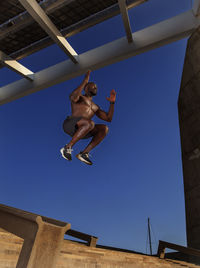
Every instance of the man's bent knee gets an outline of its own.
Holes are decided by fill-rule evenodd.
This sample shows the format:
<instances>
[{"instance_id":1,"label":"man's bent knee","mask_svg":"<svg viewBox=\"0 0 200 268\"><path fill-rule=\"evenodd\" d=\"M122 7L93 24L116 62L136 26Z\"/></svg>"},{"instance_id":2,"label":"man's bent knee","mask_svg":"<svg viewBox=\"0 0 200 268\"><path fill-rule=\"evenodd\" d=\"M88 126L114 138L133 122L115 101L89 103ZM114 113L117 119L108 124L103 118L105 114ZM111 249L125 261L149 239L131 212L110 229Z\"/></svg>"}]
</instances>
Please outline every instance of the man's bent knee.
<instances>
[{"instance_id":1,"label":"man's bent knee","mask_svg":"<svg viewBox=\"0 0 200 268\"><path fill-rule=\"evenodd\" d=\"M85 120L85 125L89 131L93 130L95 126L95 123L91 120L87 119L83 119Z\"/></svg>"},{"instance_id":2,"label":"man's bent knee","mask_svg":"<svg viewBox=\"0 0 200 268\"><path fill-rule=\"evenodd\" d=\"M108 126L106 125L101 125L101 131L104 135L108 135L107 134L109 130Z\"/></svg>"},{"instance_id":3,"label":"man's bent knee","mask_svg":"<svg viewBox=\"0 0 200 268\"><path fill-rule=\"evenodd\" d=\"M93 128L94 130L95 124L92 120L89 120L89 126L90 132Z\"/></svg>"},{"instance_id":4,"label":"man's bent knee","mask_svg":"<svg viewBox=\"0 0 200 268\"><path fill-rule=\"evenodd\" d=\"M87 128L87 129L91 131L95 126L95 124L92 120L86 119L81 119L77 124L78 127L82 127L83 126Z\"/></svg>"},{"instance_id":5,"label":"man's bent knee","mask_svg":"<svg viewBox=\"0 0 200 268\"><path fill-rule=\"evenodd\" d=\"M106 136L109 130L108 126L105 125L105 131L104 129Z\"/></svg>"}]
</instances>

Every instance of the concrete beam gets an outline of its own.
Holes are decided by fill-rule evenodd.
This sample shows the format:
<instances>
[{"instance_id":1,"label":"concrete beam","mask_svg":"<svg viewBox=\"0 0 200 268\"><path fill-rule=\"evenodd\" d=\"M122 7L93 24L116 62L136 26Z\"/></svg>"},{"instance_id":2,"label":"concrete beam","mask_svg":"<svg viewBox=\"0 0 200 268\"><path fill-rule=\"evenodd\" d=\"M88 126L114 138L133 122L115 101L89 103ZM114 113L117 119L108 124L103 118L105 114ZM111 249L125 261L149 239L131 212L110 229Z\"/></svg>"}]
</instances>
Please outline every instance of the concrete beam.
<instances>
[{"instance_id":1,"label":"concrete beam","mask_svg":"<svg viewBox=\"0 0 200 268\"><path fill-rule=\"evenodd\" d=\"M34 75L34 73L15 60L14 60L10 57L5 54L4 52L0 51L0 63L16 72L21 75L23 76L27 79L31 81L33 81Z\"/></svg>"},{"instance_id":2,"label":"concrete beam","mask_svg":"<svg viewBox=\"0 0 200 268\"><path fill-rule=\"evenodd\" d=\"M128 14L128 10L126 4L126 0L118 0L118 2L120 9L121 15L122 17L125 30L128 42L131 43L133 42L132 31L131 32L131 27Z\"/></svg>"},{"instance_id":3,"label":"concrete beam","mask_svg":"<svg viewBox=\"0 0 200 268\"><path fill-rule=\"evenodd\" d=\"M194 0L193 9L193 13L194 11L195 16L198 16L196 17L200 16L200 0Z\"/></svg>"},{"instance_id":4,"label":"concrete beam","mask_svg":"<svg viewBox=\"0 0 200 268\"><path fill-rule=\"evenodd\" d=\"M79 64L74 65L69 59L65 61L38 72L35 75L34 81L31 83L23 79L0 88L0 104L3 104L46 88L48 87L84 74L88 69L95 70L103 67L134 56L181 39L190 35L200 24L200 20L194 16L193 11L191 10L156 24L134 33L133 36L134 42L130 44L127 43L126 37L117 40L79 55Z\"/></svg>"},{"instance_id":5,"label":"concrete beam","mask_svg":"<svg viewBox=\"0 0 200 268\"><path fill-rule=\"evenodd\" d=\"M54 42L58 44L61 48L70 58L74 63L77 63L77 54L75 51L56 27L49 18L44 11L37 2L36 0L18 0L35 20L47 33L54 41Z\"/></svg>"},{"instance_id":6,"label":"concrete beam","mask_svg":"<svg viewBox=\"0 0 200 268\"><path fill-rule=\"evenodd\" d=\"M16 268L46 268L44 267L53 268L56 266L57 259L59 256L62 244L64 238L64 234L70 229L71 225L68 223L61 222L46 218L38 215L0 204L0 227L7 231L20 237L24 239L24 241L17 264Z\"/></svg>"}]
</instances>

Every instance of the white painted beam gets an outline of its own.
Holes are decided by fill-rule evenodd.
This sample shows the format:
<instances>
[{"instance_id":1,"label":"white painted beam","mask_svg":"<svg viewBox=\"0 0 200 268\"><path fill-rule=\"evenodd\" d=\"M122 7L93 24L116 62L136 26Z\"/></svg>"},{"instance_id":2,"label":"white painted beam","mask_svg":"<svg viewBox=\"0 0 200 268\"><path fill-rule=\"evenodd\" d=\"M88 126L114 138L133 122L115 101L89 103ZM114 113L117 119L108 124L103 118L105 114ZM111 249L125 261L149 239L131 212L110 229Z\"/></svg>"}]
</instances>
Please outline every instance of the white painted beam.
<instances>
[{"instance_id":1,"label":"white painted beam","mask_svg":"<svg viewBox=\"0 0 200 268\"><path fill-rule=\"evenodd\" d=\"M36 0L18 0L35 20L47 33L54 41L54 42L58 44L61 48L71 59L74 63L77 63L77 54L75 51L56 27L37 2Z\"/></svg>"},{"instance_id":2,"label":"white painted beam","mask_svg":"<svg viewBox=\"0 0 200 268\"><path fill-rule=\"evenodd\" d=\"M15 60L14 60L10 57L5 54L4 52L0 51L0 63L16 72L21 75L25 77L27 79L31 81L33 81L33 77L34 73Z\"/></svg>"},{"instance_id":3,"label":"white painted beam","mask_svg":"<svg viewBox=\"0 0 200 268\"><path fill-rule=\"evenodd\" d=\"M128 42L131 43L133 42L132 31L131 32L131 27L128 14L128 10L126 4L126 0L118 0L118 3L119 5L122 18L125 30Z\"/></svg>"},{"instance_id":4,"label":"white painted beam","mask_svg":"<svg viewBox=\"0 0 200 268\"><path fill-rule=\"evenodd\" d=\"M200 0L194 0L193 9L193 13L194 11L195 16L200 16Z\"/></svg>"},{"instance_id":5,"label":"white painted beam","mask_svg":"<svg viewBox=\"0 0 200 268\"><path fill-rule=\"evenodd\" d=\"M3 104L38 91L62 82L84 74L88 69L95 70L128 58L173 42L189 36L200 24L200 19L194 16L193 10L191 10L177 16L161 22L134 33L133 36L134 42L130 44L127 43L126 37L117 40L79 55L79 64L74 64L69 60L60 63L43 70L35 73L34 81L30 83L23 79L0 88L0 104Z\"/></svg>"}]
</instances>

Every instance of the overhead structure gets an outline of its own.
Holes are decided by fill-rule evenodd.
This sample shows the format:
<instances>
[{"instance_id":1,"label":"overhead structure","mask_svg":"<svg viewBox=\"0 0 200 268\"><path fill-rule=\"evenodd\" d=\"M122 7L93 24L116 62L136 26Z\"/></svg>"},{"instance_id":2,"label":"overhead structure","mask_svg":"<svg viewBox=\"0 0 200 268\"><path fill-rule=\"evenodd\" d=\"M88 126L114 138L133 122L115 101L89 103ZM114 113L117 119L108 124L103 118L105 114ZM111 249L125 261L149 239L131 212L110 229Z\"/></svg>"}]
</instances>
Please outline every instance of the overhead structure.
<instances>
[{"instance_id":1,"label":"overhead structure","mask_svg":"<svg viewBox=\"0 0 200 268\"><path fill-rule=\"evenodd\" d=\"M74 63L77 63L77 54L75 51L67 41L65 38L52 22L46 14L44 10L39 5L36 0L19 0L19 1L24 7L28 12L35 20L45 31L54 41L54 42L58 44L61 48L71 59Z\"/></svg>"},{"instance_id":2,"label":"overhead structure","mask_svg":"<svg viewBox=\"0 0 200 268\"><path fill-rule=\"evenodd\" d=\"M27 79L31 81L33 81L34 73L15 60L14 60L3 52L1 50L0 53L0 62L7 67L14 71L23 76Z\"/></svg>"},{"instance_id":3,"label":"overhead structure","mask_svg":"<svg viewBox=\"0 0 200 268\"><path fill-rule=\"evenodd\" d=\"M118 0L119 5L123 21L125 30L126 31L126 35L129 43L133 42L132 32L130 23L128 14L128 10L126 4L126 0Z\"/></svg>"},{"instance_id":4,"label":"overhead structure","mask_svg":"<svg viewBox=\"0 0 200 268\"><path fill-rule=\"evenodd\" d=\"M18 0L8 0L4 1L0 1L0 50L13 58L13 59L18 60L38 51L54 43L53 39L47 34L19 2ZM37 0L38 3L64 37L67 38L106 20L121 13L117 0L71 0ZM148 1L146 0L127 0L127 6L128 10Z\"/></svg>"},{"instance_id":5,"label":"overhead structure","mask_svg":"<svg viewBox=\"0 0 200 268\"><path fill-rule=\"evenodd\" d=\"M34 20L30 15L27 11L20 13L19 15L9 19L8 21L6 20L0 27L0 40L1 40L7 36L16 32L24 28L34 22ZM47 15L51 16L51 14L52 14L58 10L66 6L66 4L70 4L72 2L77 0L59 0L52 2L52 0L45 0L47 1L43 1L40 3L40 7L44 10Z\"/></svg>"},{"instance_id":6,"label":"overhead structure","mask_svg":"<svg viewBox=\"0 0 200 268\"><path fill-rule=\"evenodd\" d=\"M200 15L200 0L194 0L193 11L195 15L195 16L199 17Z\"/></svg>"},{"instance_id":7,"label":"overhead structure","mask_svg":"<svg viewBox=\"0 0 200 268\"><path fill-rule=\"evenodd\" d=\"M88 0L42 0L8 0L0 2L0 9L9 11L0 13L0 50L14 60L20 59L53 43L53 40L63 48L60 42L67 42L65 38L79 32L116 15L121 13L126 31L126 36L122 38L93 49L77 56L77 54L70 45L65 48L70 58L60 63L35 73L32 77L32 81L26 79L22 79L0 88L0 105L40 90L83 74L89 69L94 70L161 46L191 35L200 24L199 11L199 4L200 0L195 0L193 9L136 32L132 33L128 16L128 9L129 9L147 1L145 0ZM14 68L16 72L18 68ZM14 7L14 10L9 10Z\"/></svg>"}]
</instances>

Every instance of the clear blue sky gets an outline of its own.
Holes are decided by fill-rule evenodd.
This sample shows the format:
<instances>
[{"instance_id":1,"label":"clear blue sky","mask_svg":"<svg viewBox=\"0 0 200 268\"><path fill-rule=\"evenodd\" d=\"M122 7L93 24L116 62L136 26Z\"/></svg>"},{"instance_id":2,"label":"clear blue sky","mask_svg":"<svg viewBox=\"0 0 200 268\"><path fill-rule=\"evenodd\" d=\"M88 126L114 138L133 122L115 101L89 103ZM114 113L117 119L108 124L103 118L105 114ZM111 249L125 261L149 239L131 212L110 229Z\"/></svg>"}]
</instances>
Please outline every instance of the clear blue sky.
<instances>
[{"instance_id":1,"label":"clear blue sky","mask_svg":"<svg viewBox=\"0 0 200 268\"><path fill-rule=\"evenodd\" d=\"M180 141L178 121L177 101L187 40L177 42L96 71L91 74L91 80L97 83L99 90L99 95L93 99L103 109L107 110L109 106L106 98L113 87L117 92L117 98L114 117L112 123L108 123L110 131L104 142L92 152L94 166L86 166L74 157L72 162L67 162L61 157L59 152L60 148L68 142L70 138L62 131L62 122L70 112L69 93L82 81L83 77L79 77L1 106L0 111L1 130L0 135L0 152L1 174L0 203L16 207L71 223L73 229L92 234L98 236L101 244L146 252L147 222L147 217L150 217L156 239L164 240L184 245L186 241L185 228L185 216L182 171ZM134 31L138 30L185 11L191 8L191 0L149 0L149 2L129 11L131 24ZM68 40L79 54L105 43L122 37L124 33L121 17L118 16L72 37ZM35 72L66 59L66 55L55 45L54 45L20 61ZM19 79L18 75L5 68L0 70L0 86ZM87 141L85 140L78 143L74 148L77 153L85 146ZM95 122L104 122L96 118ZM158 244L154 244L154 253Z\"/></svg>"}]
</instances>

